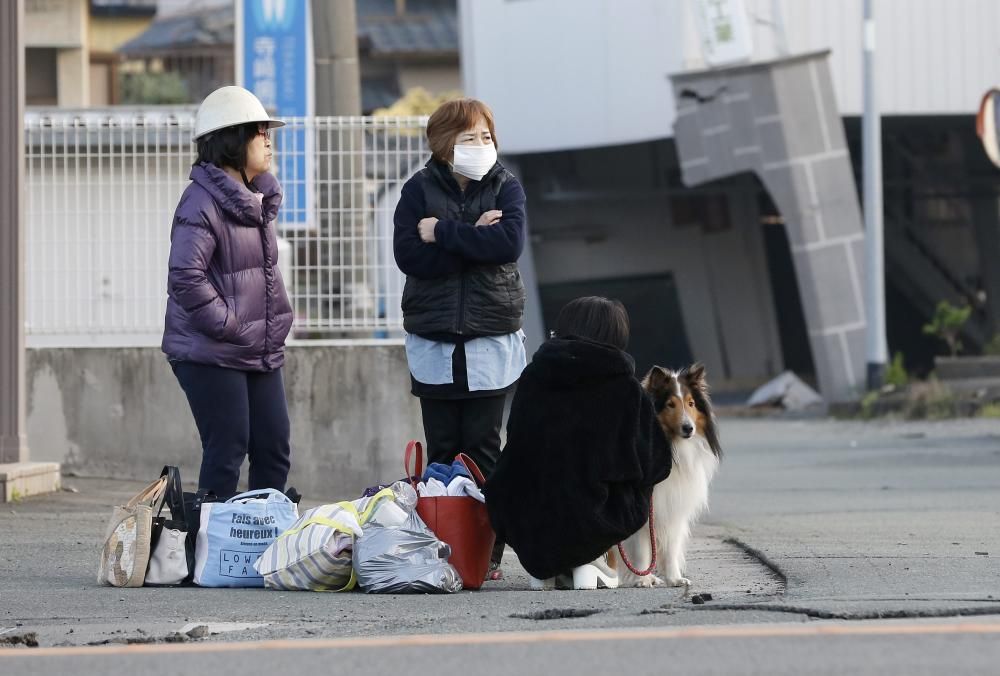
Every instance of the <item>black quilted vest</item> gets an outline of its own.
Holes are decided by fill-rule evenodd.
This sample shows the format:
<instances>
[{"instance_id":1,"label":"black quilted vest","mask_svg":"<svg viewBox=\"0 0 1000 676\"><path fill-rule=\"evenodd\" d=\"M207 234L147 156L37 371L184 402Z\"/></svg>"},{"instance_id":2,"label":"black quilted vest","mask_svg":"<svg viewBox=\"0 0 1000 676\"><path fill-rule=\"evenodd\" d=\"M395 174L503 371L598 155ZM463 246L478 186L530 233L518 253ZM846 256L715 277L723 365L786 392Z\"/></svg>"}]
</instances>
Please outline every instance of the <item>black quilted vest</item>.
<instances>
[{"instance_id":1,"label":"black quilted vest","mask_svg":"<svg viewBox=\"0 0 1000 676\"><path fill-rule=\"evenodd\" d=\"M467 337L505 335L516 331L522 327L525 292L516 261L500 265L469 263L461 272L437 279L418 279L407 275L402 297L404 328L408 333L420 335L454 334ZM432 160L417 175L425 196L426 216L474 224L483 212L497 208L497 201L502 185L514 176L498 162L479 183L471 183L464 195L460 195L456 185L442 174L448 170Z\"/></svg>"}]
</instances>

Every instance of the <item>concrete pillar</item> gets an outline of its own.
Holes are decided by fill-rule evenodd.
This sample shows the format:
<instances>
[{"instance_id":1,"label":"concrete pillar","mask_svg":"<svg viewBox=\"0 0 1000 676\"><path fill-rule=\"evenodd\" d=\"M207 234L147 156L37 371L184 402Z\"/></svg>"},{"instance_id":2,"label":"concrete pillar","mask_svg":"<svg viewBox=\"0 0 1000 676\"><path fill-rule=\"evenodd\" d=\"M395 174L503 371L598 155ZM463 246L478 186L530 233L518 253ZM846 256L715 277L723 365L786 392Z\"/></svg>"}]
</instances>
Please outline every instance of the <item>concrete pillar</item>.
<instances>
[{"instance_id":1,"label":"concrete pillar","mask_svg":"<svg viewBox=\"0 0 1000 676\"><path fill-rule=\"evenodd\" d=\"M68 49L59 49L57 55L57 81L58 103L59 107L78 108L89 106L89 86L90 82L89 57L87 50L82 48L70 48Z\"/></svg>"},{"instance_id":2,"label":"concrete pillar","mask_svg":"<svg viewBox=\"0 0 1000 676\"><path fill-rule=\"evenodd\" d=\"M24 81L23 18L23 0L0 2L0 128L0 147L6 150L0 154L0 503L26 495L58 489L59 483L59 465L55 463L29 463L25 418L24 301L24 249L22 204L24 152L23 129Z\"/></svg>"},{"instance_id":3,"label":"concrete pillar","mask_svg":"<svg viewBox=\"0 0 1000 676\"><path fill-rule=\"evenodd\" d=\"M829 403L855 399L864 391L866 318L863 294L865 233L841 119L834 98L826 51L740 66L672 75L677 111L675 134L684 183L693 186L750 170L759 176L785 220L821 393Z\"/></svg>"}]
</instances>

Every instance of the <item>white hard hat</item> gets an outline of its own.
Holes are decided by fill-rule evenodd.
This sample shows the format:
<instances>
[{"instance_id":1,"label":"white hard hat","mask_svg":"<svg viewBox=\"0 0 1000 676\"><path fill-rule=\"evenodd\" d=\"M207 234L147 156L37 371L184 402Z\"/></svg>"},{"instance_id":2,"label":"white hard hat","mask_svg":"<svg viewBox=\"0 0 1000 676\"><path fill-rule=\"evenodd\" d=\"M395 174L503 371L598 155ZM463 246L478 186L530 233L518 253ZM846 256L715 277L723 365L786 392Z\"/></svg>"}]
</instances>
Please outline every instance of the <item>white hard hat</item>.
<instances>
[{"instance_id":1,"label":"white hard hat","mask_svg":"<svg viewBox=\"0 0 1000 676\"><path fill-rule=\"evenodd\" d=\"M205 98L196 113L194 139L196 140L209 133L224 128L249 123L266 123L269 128L285 126L283 121L271 118L257 97L247 89L237 86L224 86L214 91Z\"/></svg>"}]
</instances>

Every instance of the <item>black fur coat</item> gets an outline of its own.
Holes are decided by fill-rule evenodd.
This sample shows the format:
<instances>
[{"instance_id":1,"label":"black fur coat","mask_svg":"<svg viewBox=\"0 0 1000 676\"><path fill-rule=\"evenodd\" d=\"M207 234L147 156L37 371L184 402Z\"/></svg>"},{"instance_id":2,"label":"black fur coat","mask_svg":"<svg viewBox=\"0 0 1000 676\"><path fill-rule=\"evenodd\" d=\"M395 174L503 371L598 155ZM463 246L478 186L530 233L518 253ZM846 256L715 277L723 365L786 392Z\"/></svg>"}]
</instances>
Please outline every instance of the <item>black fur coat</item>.
<instances>
[{"instance_id":1,"label":"black fur coat","mask_svg":"<svg viewBox=\"0 0 1000 676\"><path fill-rule=\"evenodd\" d=\"M498 537L513 547L525 569L535 578L546 579L592 561L645 525L653 486L668 476L672 462L670 445L656 419L653 404L634 376L634 363L629 355L611 346L574 338L557 338L543 344L521 376L510 412L506 443L498 463L485 488L488 510Z\"/></svg>"}]
</instances>

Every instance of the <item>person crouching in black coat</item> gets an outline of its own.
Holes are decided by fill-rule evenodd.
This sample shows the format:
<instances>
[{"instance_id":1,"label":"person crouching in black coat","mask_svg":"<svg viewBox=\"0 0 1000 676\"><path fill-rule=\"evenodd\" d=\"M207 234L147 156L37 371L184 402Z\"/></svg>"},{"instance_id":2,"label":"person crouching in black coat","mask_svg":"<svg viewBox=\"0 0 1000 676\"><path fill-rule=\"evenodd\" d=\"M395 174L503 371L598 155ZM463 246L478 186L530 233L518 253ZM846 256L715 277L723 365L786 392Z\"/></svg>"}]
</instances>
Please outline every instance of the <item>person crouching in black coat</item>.
<instances>
[{"instance_id":1,"label":"person crouching in black coat","mask_svg":"<svg viewBox=\"0 0 1000 676\"><path fill-rule=\"evenodd\" d=\"M604 558L607 551L642 527L648 517L653 486L668 476L672 461L671 446L656 418L654 406L636 378L633 358L624 351L629 337L628 314L620 302L598 297L583 297L570 302L559 313L555 336L542 345L522 374L509 414L507 442L485 489L488 511L497 536L513 548L537 589L571 585L577 589L617 586L617 575Z\"/></svg>"}]
</instances>

